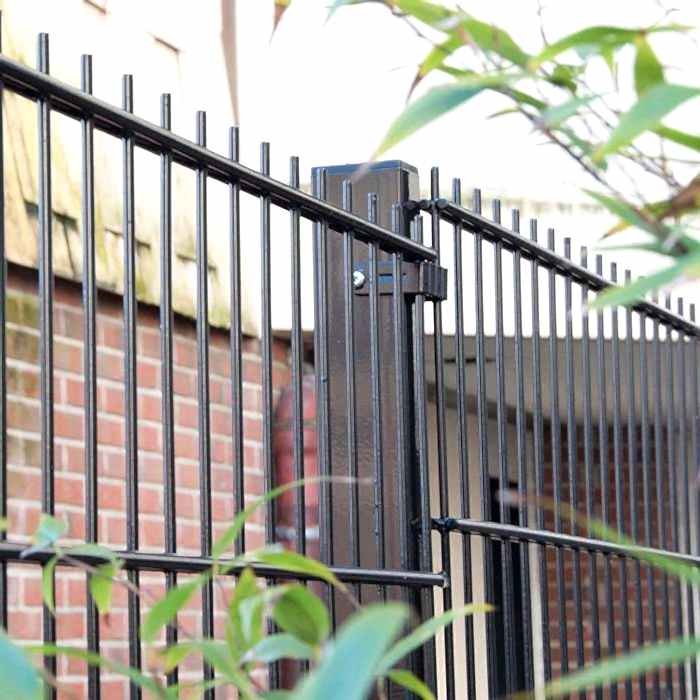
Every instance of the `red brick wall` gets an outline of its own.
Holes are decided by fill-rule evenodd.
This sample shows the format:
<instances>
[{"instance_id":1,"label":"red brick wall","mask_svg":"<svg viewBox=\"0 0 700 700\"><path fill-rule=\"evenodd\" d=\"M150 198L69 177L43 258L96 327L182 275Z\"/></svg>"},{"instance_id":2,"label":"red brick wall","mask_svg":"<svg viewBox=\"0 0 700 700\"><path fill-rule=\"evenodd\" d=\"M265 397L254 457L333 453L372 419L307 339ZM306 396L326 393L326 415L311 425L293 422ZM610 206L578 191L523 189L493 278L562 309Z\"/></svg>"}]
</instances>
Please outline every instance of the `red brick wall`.
<instances>
[{"instance_id":1,"label":"red brick wall","mask_svg":"<svg viewBox=\"0 0 700 700\"><path fill-rule=\"evenodd\" d=\"M609 642L609 620L614 624L615 653L624 654L624 635L627 628L631 650L638 646L637 600L641 599L643 637L645 644L653 639L654 631L658 640L664 639L664 623L668 619L672 638L676 636L676 580L671 579L666 592L662 573L645 565L639 567L641 585L637 588L637 564L633 559L610 556L608 569L605 556L596 555L593 578L591 567L592 557L586 552L579 553L581 606L577 611L575 573L577 555L572 550L563 549L561 554L564 586L564 607L560 608L557 576L559 565L555 548L546 548L546 558L552 673L556 678L562 671L562 639L560 623L565 620L568 667L571 672L577 668L577 623L582 622L584 659L586 664L594 662L594 583L597 591L600 646L602 656L608 656L612 651ZM637 541L644 544L644 506L642 486L643 470L641 455L641 437L638 429L635 459L635 494L630 481L630 463L625 425L621 456L620 473L622 513L618 519L614 445L612 428L607 436L609 449L607 457L607 494L609 526L616 532L620 519L624 535L631 536L631 509L635 507L637 518ZM658 539L659 505L655 490L654 431L649 425L650 455L649 467L651 547L671 550L670 479L665 452L662 467L662 492L666 545ZM586 507L585 457L581 427L577 431L577 487L576 512L585 517ZM593 441L592 471L594 518L601 520L603 496L601 485L599 439L596 431ZM570 504L571 471L567 454L567 431L564 425L561 432L560 483L562 503ZM545 496L554 497L554 483L552 467L551 439L548 433L545 437ZM554 530L554 515L548 510L545 514L545 529ZM563 512L563 532L572 533L570 518ZM640 681L634 680L631 685L634 697L641 697ZM609 595L606 585L606 573L610 572L612 606L608 603ZM653 599L648 584L647 573L652 570ZM625 683L618 684L618 696L625 697ZM674 668L673 683L678 690L678 671ZM576 534L587 535L585 527L579 524ZM651 689L653 676L649 674L646 688ZM665 688L665 674L661 673L661 689ZM600 539L594 532L591 537Z\"/></svg>"},{"instance_id":2,"label":"red brick wall","mask_svg":"<svg viewBox=\"0 0 700 700\"><path fill-rule=\"evenodd\" d=\"M40 411L38 305L36 273L14 266L10 268L7 300L8 392L8 492L9 540L27 542L40 516ZM80 286L57 280L54 311L55 391L55 514L69 523L69 538L80 542L85 534L83 319ZM123 326L121 297L101 291L98 310L98 414L99 542L118 549L125 546L125 470L124 449ZM141 306L138 317L138 429L140 549L163 552L164 538L160 341L158 309ZM177 317L174 336L175 438L178 553L199 553L200 528L199 505L196 338L193 321ZM212 508L215 538L234 516L234 469L232 464L230 355L228 332L211 329L210 363L212 474ZM250 500L263 491L260 342L245 339L243 349L243 391L246 499ZM41 634L40 570L34 565L9 565L9 632L19 639L39 641ZM82 573L59 568L56 587L58 636L61 642L85 644L85 585ZM126 662L127 656L126 598L123 591L116 591L113 613L101 620L102 653ZM275 401L289 381L288 343L275 339L273 377ZM80 697L86 697L85 670L80 662L61 660L58 679ZM103 698L125 697L125 683L106 672L102 672ZM263 514L246 526L248 548L264 543ZM159 595L164 589L164 575L144 573L141 582L146 595ZM199 600L181 616L181 623L195 634L200 628ZM217 624L222 624L224 607L217 595Z\"/></svg>"}]
</instances>

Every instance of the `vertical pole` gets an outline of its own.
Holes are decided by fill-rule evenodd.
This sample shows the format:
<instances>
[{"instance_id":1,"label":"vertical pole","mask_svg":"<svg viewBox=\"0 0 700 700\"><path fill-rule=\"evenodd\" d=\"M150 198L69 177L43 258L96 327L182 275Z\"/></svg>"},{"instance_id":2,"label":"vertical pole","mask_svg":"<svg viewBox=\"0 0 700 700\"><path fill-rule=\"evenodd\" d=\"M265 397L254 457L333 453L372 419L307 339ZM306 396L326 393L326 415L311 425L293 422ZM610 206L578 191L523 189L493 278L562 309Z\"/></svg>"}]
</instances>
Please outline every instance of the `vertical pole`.
<instances>
[{"instance_id":1,"label":"vertical pole","mask_svg":"<svg viewBox=\"0 0 700 700\"><path fill-rule=\"evenodd\" d=\"M348 476L349 457L362 483L356 491L344 484L332 484L332 546L334 564L374 568L405 569L432 568L432 561L420 552L429 552L429 519L420 490L428 481L420 478L416 418L416 401L426 394L417 385L425 379L415 375L414 362L403 360L416 355L412 346L414 301L407 297L397 303L395 295L402 285L391 284L397 265L391 253L375 245L353 240L351 257L356 275L352 304L348 304L344 284L329 284L327 314L330 449L333 476ZM352 212L409 238L411 222L404 203L420 196L417 169L400 161L388 161L370 164L333 166L314 169L314 178L325 171L326 199L334 205L350 207ZM349 258L342 232L330 232L326 240L326 263L329 274L343 280L342 268ZM423 616L432 614L432 592L401 591L399 597L417 606ZM348 411L356 410L356 455L350 455L348 441ZM365 587L363 601L396 597L395 591ZM347 344L349 335L354 346L354 377L348 373ZM397 411L397 397L406 393L406 410ZM349 180L352 184L352 202L342 196ZM381 449L381 469L377 471L373 451ZM376 397L381 396L381 411L376 411ZM369 278L375 268L378 276L374 281ZM428 530L419 527L424 519ZM428 682L435 681L428 672ZM399 444L402 435L406 444ZM377 426L380 440L377 445Z\"/></svg>"}]
</instances>

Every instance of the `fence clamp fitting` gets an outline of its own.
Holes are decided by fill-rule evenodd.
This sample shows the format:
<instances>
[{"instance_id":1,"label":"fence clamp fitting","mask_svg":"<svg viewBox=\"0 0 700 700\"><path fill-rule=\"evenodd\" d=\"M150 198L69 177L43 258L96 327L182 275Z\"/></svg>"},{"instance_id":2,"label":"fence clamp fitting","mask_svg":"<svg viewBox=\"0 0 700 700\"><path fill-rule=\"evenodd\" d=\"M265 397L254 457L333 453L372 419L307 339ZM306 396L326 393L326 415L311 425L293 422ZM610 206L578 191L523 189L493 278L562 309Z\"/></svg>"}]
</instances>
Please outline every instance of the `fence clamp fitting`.
<instances>
[{"instance_id":1,"label":"fence clamp fitting","mask_svg":"<svg viewBox=\"0 0 700 700\"><path fill-rule=\"evenodd\" d=\"M422 295L428 300L435 301L444 301L447 297L447 270L432 262L424 261L418 263L405 261L402 265L402 288L404 294L413 296ZM353 285L358 296L369 296L371 283L368 263L357 261L353 273ZM377 266L377 290L380 295L393 293L393 265L391 261L378 261Z\"/></svg>"}]
</instances>

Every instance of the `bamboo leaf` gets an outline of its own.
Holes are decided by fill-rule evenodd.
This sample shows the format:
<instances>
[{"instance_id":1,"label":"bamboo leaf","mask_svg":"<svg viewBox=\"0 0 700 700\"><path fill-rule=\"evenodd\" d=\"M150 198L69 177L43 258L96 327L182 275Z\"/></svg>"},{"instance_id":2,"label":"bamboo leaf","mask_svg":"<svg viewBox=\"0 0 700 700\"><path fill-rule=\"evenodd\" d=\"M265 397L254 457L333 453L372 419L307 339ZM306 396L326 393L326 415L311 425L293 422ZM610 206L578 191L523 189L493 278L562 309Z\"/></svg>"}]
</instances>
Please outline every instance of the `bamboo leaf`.
<instances>
[{"instance_id":1,"label":"bamboo leaf","mask_svg":"<svg viewBox=\"0 0 700 700\"><path fill-rule=\"evenodd\" d=\"M252 570L248 568L243 570L239 578L229 603L229 610L230 632L229 647L234 655L240 656L262 638L262 606L250 610L248 616L243 615L247 612L243 607L244 602L258 597L260 592L256 577Z\"/></svg>"},{"instance_id":2,"label":"bamboo leaf","mask_svg":"<svg viewBox=\"0 0 700 700\"><path fill-rule=\"evenodd\" d=\"M595 53L599 53L634 42L637 36L653 33L664 32L679 32L688 31L689 27L673 24L645 28L634 29L612 26L594 26L583 29L566 36L559 40L547 46L536 56L531 60L529 65L532 71L536 69L545 62L550 61L566 51L583 47L592 47Z\"/></svg>"},{"instance_id":3,"label":"bamboo leaf","mask_svg":"<svg viewBox=\"0 0 700 700\"><path fill-rule=\"evenodd\" d=\"M38 672L25 651L15 644L11 640L4 630L0 627L0 697L16 700L39 700L42 696L42 683Z\"/></svg>"},{"instance_id":4,"label":"bamboo leaf","mask_svg":"<svg viewBox=\"0 0 700 700\"><path fill-rule=\"evenodd\" d=\"M116 561L104 564L97 567L96 572L90 575L89 582L90 593L95 603L100 614L106 614L110 611L112 599L113 585L113 580L121 569L122 562Z\"/></svg>"},{"instance_id":5,"label":"bamboo leaf","mask_svg":"<svg viewBox=\"0 0 700 700\"><path fill-rule=\"evenodd\" d=\"M410 97L416 87L423 78L431 72L441 67L447 58L464 45L462 38L454 34L444 41L433 46L429 53L421 63L409 90L408 96Z\"/></svg>"},{"instance_id":6,"label":"bamboo leaf","mask_svg":"<svg viewBox=\"0 0 700 700\"><path fill-rule=\"evenodd\" d=\"M603 291L589 305L589 309L595 310L608 306L625 306L640 300L648 293L666 286L681 277L690 273L697 274L700 270L700 252L695 252L680 258L672 265L645 277L637 279L631 283L621 287L611 287Z\"/></svg>"},{"instance_id":7,"label":"bamboo leaf","mask_svg":"<svg viewBox=\"0 0 700 700\"><path fill-rule=\"evenodd\" d=\"M281 659L310 660L315 659L315 654L314 649L297 638L289 634L274 634L266 637L259 642L250 650L246 654L243 659L243 662L272 663Z\"/></svg>"},{"instance_id":8,"label":"bamboo leaf","mask_svg":"<svg viewBox=\"0 0 700 700\"><path fill-rule=\"evenodd\" d=\"M331 698L343 698L343 700L364 700L377 676L380 660L407 620L409 613L407 606L399 604L369 605L351 617L342 628L317 669L307 676L294 696L298 700L327 700Z\"/></svg>"},{"instance_id":9,"label":"bamboo leaf","mask_svg":"<svg viewBox=\"0 0 700 700\"><path fill-rule=\"evenodd\" d=\"M634 68L635 88L638 95L642 95L647 90L657 84L664 82L664 73L663 68L645 36L641 35L635 38L636 55L635 59Z\"/></svg>"},{"instance_id":10,"label":"bamboo leaf","mask_svg":"<svg viewBox=\"0 0 700 700\"><path fill-rule=\"evenodd\" d=\"M205 582L205 576L199 576L191 581L178 585L170 590L165 596L156 602L146 616L141 626L141 638L147 642L152 642L163 627L172 621L180 610L187 604L194 594Z\"/></svg>"},{"instance_id":11,"label":"bamboo leaf","mask_svg":"<svg viewBox=\"0 0 700 700\"><path fill-rule=\"evenodd\" d=\"M501 75L490 75L481 77L477 76L452 83L433 88L417 99L410 103L394 121L373 156L374 159L431 122L479 94L486 89L504 85L514 78Z\"/></svg>"},{"instance_id":12,"label":"bamboo leaf","mask_svg":"<svg viewBox=\"0 0 700 700\"><path fill-rule=\"evenodd\" d=\"M104 560L114 562L118 560L118 555L114 551L107 547L101 545L90 543L85 543L67 548L63 551L66 555L85 556Z\"/></svg>"},{"instance_id":13,"label":"bamboo leaf","mask_svg":"<svg viewBox=\"0 0 700 700\"><path fill-rule=\"evenodd\" d=\"M98 654L78 647L59 645L38 645L27 648L33 653L49 656L65 656L86 661L89 665L101 667L130 680L141 688L150 692L156 697L161 698L166 696L163 687L150 676L143 672Z\"/></svg>"},{"instance_id":14,"label":"bamboo leaf","mask_svg":"<svg viewBox=\"0 0 700 700\"><path fill-rule=\"evenodd\" d=\"M292 573L303 574L323 581L340 589L346 588L337 578L327 566L315 560L295 552L269 548L251 552L244 557L245 561L263 563Z\"/></svg>"},{"instance_id":15,"label":"bamboo leaf","mask_svg":"<svg viewBox=\"0 0 700 700\"><path fill-rule=\"evenodd\" d=\"M672 665L694 656L700 652L700 638L695 637L690 639L658 643L631 653L602 661L582 670L560 678L545 687L545 697L558 697L567 696L577 691L602 685L645 673L647 671Z\"/></svg>"},{"instance_id":16,"label":"bamboo leaf","mask_svg":"<svg viewBox=\"0 0 700 700\"><path fill-rule=\"evenodd\" d=\"M317 646L324 642L330 631L330 619L328 611L319 597L302 585L296 585L288 588L276 603L273 610L273 619L281 629L308 645Z\"/></svg>"},{"instance_id":17,"label":"bamboo leaf","mask_svg":"<svg viewBox=\"0 0 700 700\"><path fill-rule=\"evenodd\" d=\"M436 633L456 620L473 614L492 611L494 609L492 605L476 603L449 610L426 621L396 643L384 657L379 665L379 673L385 674L404 657L421 646L434 637Z\"/></svg>"},{"instance_id":18,"label":"bamboo leaf","mask_svg":"<svg viewBox=\"0 0 700 700\"><path fill-rule=\"evenodd\" d=\"M641 134L659 126L661 120L685 102L700 95L700 88L666 83L659 83L645 91L631 109L622 115L607 142L594 153L594 160L600 160L605 156L618 151L631 143Z\"/></svg>"},{"instance_id":19,"label":"bamboo leaf","mask_svg":"<svg viewBox=\"0 0 700 700\"><path fill-rule=\"evenodd\" d=\"M691 134L669 127L661 125L654 129L654 132L661 137L687 147L696 151L700 151L700 136Z\"/></svg>"},{"instance_id":20,"label":"bamboo leaf","mask_svg":"<svg viewBox=\"0 0 700 700\"><path fill-rule=\"evenodd\" d=\"M487 53L494 53L521 68L526 68L531 58L528 54L521 49L507 32L494 25L483 22L469 16L460 20L456 32L464 38L464 43L470 43Z\"/></svg>"},{"instance_id":21,"label":"bamboo leaf","mask_svg":"<svg viewBox=\"0 0 700 700\"><path fill-rule=\"evenodd\" d=\"M67 523L64 521L47 514L42 514L36 531L33 536L33 546L25 550L20 554L20 558L24 558L38 551L51 547L67 530Z\"/></svg>"},{"instance_id":22,"label":"bamboo leaf","mask_svg":"<svg viewBox=\"0 0 700 700\"><path fill-rule=\"evenodd\" d=\"M599 95L589 95L584 97L574 98L563 103L549 108L541 114L541 120L547 128L556 127L573 116L578 113L581 108L586 106L597 99L599 99Z\"/></svg>"},{"instance_id":23,"label":"bamboo leaf","mask_svg":"<svg viewBox=\"0 0 700 700\"><path fill-rule=\"evenodd\" d=\"M55 568L58 562L59 557L56 555L49 559L42 568L42 597L45 604L52 613L55 613L54 584L54 576Z\"/></svg>"},{"instance_id":24,"label":"bamboo leaf","mask_svg":"<svg viewBox=\"0 0 700 700\"><path fill-rule=\"evenodd\" d=\"M410 671L403 669L393 669L387 674L388 678L394 683L404 688L423 700L435 700L435 697L426 684Z\"/></svg>"}]
</instances>

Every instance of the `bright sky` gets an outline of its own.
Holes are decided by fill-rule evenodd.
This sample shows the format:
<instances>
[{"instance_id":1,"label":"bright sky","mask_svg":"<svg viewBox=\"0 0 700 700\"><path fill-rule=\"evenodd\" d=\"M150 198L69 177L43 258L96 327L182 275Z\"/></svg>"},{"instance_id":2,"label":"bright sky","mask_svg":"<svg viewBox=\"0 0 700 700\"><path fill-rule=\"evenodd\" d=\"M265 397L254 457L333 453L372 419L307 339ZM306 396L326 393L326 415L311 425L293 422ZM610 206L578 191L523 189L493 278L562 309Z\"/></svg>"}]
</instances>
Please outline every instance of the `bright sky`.
<instances>
[{"instance_id":1,"label":"bright sky","mask_svg":"<svg viewBox=\"0 0 700 700\"><path fill-rule=\"evenodd\" d=\"M273 142L280 172L286 173L286 156L293 151L302 155L306 166L363 160L372 153L392 119L401 110L418 63L427 51L425 42L378 4L341 8L327 24L326 0L295 0L270 44L272 0L239 0L239 53L241 120L250 148L262 137ZM580 170L552 148L538 145L540 140L529 134L529 127L516 117L486 120L500 104L494 96L461 107L395 148L387 157L399 157L418 166L423 172L438 163L444 171L443 180L460 175L467 183L513 196L571 201L579 198ZM651 0L590 0L581 3L568 0L541 0L549 36L558 36L593 23L637 26L656 21L663 15L658 2ZM507 29L524 48L534 50L539 44L535 0L468 0L461 5L476 16L494 22ZM681 0L671 5L683 9L673 16L676 22L699 23L700 4L692 0ZM671 47L680 60L691 47L689 42L678 51ZM664 49L663 36L657 45ZM436 77L433 83L447 80Z\"/></svg>"}]
</instances>

